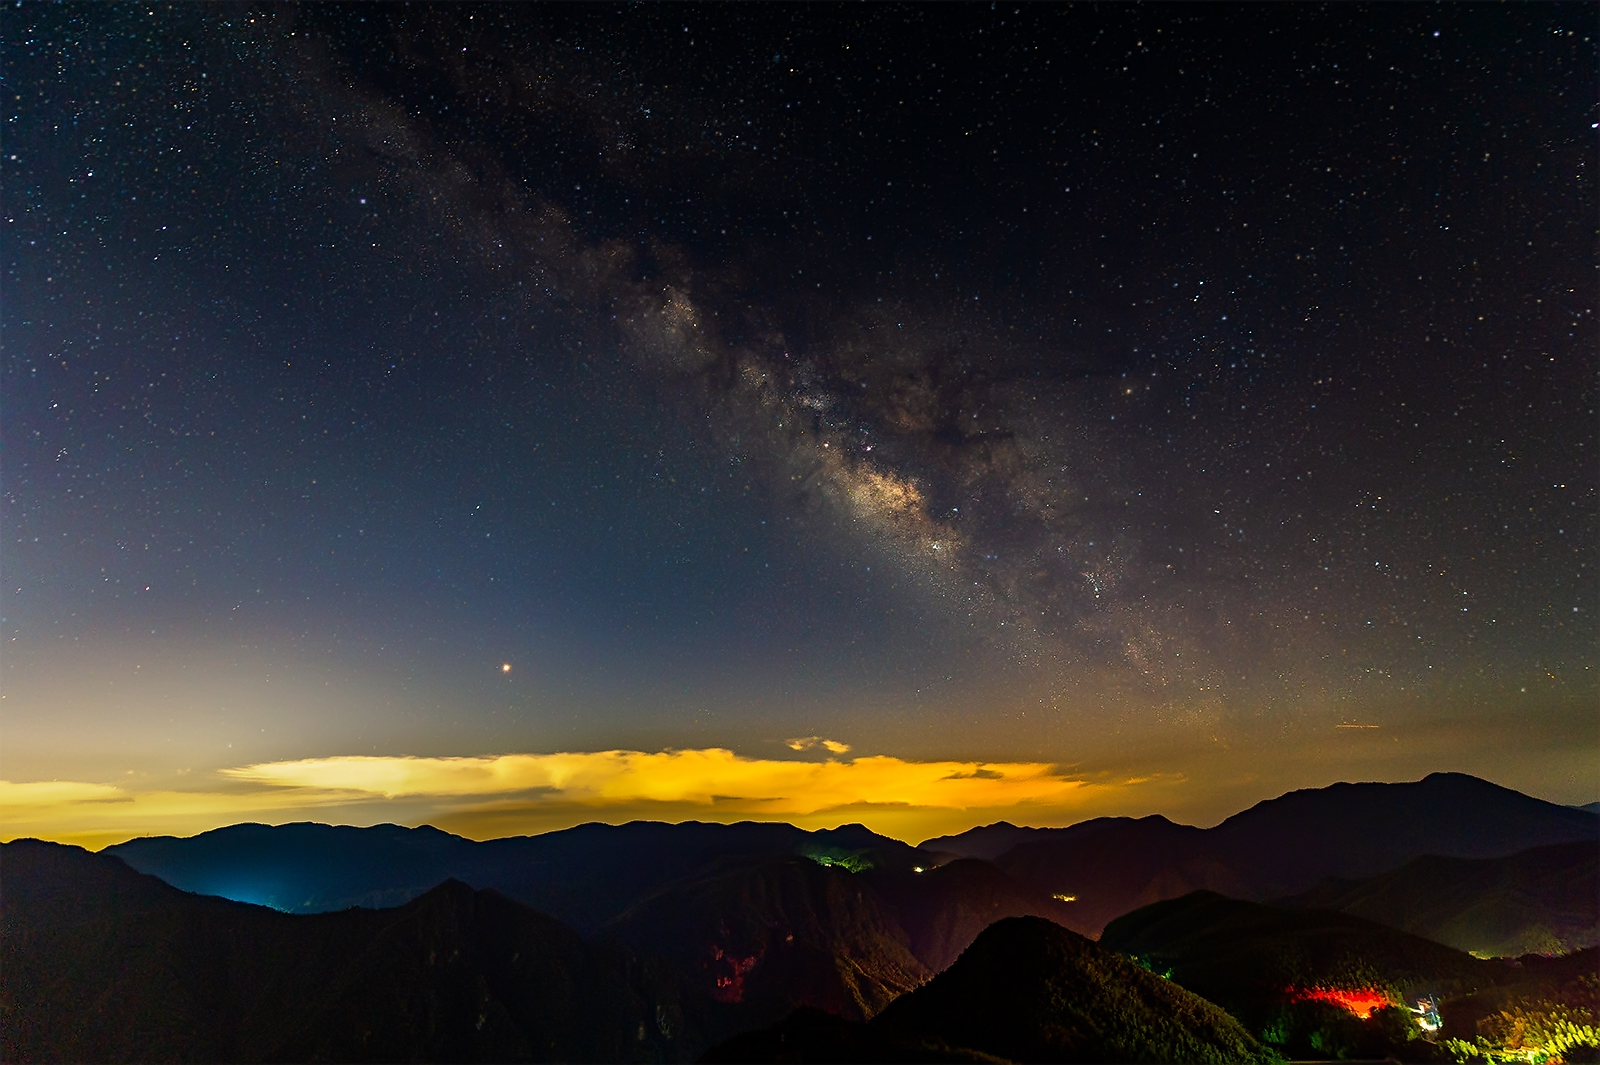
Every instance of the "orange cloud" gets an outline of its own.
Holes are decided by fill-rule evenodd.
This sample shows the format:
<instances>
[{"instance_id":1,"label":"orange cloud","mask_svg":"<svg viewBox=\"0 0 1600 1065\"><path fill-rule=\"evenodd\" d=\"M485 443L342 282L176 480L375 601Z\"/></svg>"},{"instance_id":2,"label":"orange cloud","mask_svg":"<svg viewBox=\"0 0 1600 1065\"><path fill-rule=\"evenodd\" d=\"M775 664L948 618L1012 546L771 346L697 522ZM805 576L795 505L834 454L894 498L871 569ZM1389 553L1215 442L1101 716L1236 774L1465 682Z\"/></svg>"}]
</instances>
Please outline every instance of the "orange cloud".
<instances>
[{"instance_id":1,"label":"orange cloud","mask_svg":"<svg viewBox=\"0 0 1600 1065\"><path fill-rule=\"evenodd\" d=\"M220 770L221 781L191 791L75 782L0 783L0 819L8 839L27 835L97 846L143 834L188 834L247 819L279 823L296 819L449 824L476 835L547 829L599 819L781 819L812 826L860 820L914 839L919 825L938 831L1006 816L1058 820L1100 798L1109 786L1067 776L1045 762L916 761L883 755L813 761L746 758L721 747L694 750L569 752L468 757L341 756L261 763ZM850 748L841 742L809 736L799 743L841 754Z\"/></svg>"},{"instance_id":2,"label":"orange cloud","mask_svg":"<svg viewBox=\"0 0 1600 1065\"><path fill-rule=\"evenodd\" d=\"M477 797L541 791L556 799L601 805L642 801L680 803L737 802L756 805L769 814L804 814L861 803L961 808L1002 806L1020 802L1061 802L1086 785L1082 781L1059 775L1051 763L1007 762L909 761L885 755L816 762L745 758L723 748L655 752L615 751L444 758L348 756L265 763L222 771L233 779L266 785L361 793L385 797ZM849 750L846 744L819 739L831 751Z\"/></svg>"}]
</instances>

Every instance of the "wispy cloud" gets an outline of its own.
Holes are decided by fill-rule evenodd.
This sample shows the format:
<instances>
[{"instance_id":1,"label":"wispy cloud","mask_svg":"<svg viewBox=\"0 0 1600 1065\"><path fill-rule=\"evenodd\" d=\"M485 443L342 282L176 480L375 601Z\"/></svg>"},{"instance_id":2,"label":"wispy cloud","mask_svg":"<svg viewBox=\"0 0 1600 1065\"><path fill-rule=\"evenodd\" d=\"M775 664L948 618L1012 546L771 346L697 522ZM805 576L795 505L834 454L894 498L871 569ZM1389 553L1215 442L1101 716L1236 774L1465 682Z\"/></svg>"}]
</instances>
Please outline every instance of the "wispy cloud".
<instances>
[{"instance_id":1,"label":"wispy cloud","mask_svg":"<svg viewBox=\"0 0 1600 1065\"><path fill-rule=\"evenodd\" d=\"M838 741L817 736L790 738L785 741L786 746L795 751L803 751L820 745L830 752L836 754L846 753L852 748L849 744Z\"/></svg>"},{"instance_id":2,"label":"wispy cloud","mask_svg":"<svg viewBox=\"0 0 1600 1065\"><path fill-rule=\"evenodd\" d=\"M71 803L100 802L126 800L127 794L122 789L110 785L69 781L48 781L17 783L0 780L0 809L8 813Z\"/></svg>"}]
</instances>

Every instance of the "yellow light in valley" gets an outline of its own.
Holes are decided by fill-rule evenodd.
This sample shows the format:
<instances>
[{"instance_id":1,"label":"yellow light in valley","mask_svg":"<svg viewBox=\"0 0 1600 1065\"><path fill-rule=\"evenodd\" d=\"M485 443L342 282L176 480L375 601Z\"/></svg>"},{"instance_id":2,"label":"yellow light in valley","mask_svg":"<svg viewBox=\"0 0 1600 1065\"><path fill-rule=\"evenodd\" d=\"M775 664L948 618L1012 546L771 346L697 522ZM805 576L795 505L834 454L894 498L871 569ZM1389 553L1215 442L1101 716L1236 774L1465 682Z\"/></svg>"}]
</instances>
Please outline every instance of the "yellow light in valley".
<instances>
[{"instance_id":1,"label":"yellow light in valley","mask_svg":"<svg viewBox=\"0 0 1600 1065\"><path fill-rule=\"evenodd\" d=\"M512 668L511 663L503 663L501 667L502 673L507 673L511 672Z\"/></svg>"}]
</instances>

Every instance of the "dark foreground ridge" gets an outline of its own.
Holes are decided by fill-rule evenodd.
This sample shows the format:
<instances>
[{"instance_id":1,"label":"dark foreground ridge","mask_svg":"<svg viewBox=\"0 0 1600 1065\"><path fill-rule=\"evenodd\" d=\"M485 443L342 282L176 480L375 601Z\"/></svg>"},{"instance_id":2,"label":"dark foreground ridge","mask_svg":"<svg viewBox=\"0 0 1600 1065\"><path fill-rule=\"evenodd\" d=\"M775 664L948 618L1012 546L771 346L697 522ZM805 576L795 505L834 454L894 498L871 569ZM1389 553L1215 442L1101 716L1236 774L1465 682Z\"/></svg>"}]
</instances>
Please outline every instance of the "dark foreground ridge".
<instances>
[{"instance_id":1,"label":"dark foreground ridge","mask_svg":"<svg viewBox=\"0 0 1600 1065\"><path fill-rule=\"evenodd\" d=\"M1042 919L1021 917L998 922L985 931L950 969L896 1001L866 1025L854 1025L800 1011L771 1029L738 1037L710 1051L702 1060L712 1062L861 1061L1169 1062L1264 1062L1278 1059L1222 1009L1073 932Z\"/></svg>"},{"instance_id":2,"label":"dark foreground ridge","mask_svg":"<svg viewBox=\"0 0 1600 1065\"><path fill-rule=\"evenodd\" d=\"M586 939L568 925L497 893L450 880L397 908L302 914L183 892L108 855L26 839L0 846L0 1001L4 1060L180 1061L329 1060L627 1061L690 1060L715 1041L772 1023L800 1006L820 1007L846 1019L864 1020L933 974L921 958L953 957L990 920L1029 902L1001 871L965 863L929 873L850 870L806 858L733 855L648 894Z\"/></svg>"},{"instance_id":3,"label":"dark foreground ridge","mask_svg":"<svg viewBox=\"0 0 1600 1065\"><path fill-rule=\"evenodd\" d=\"M1201 892L1141 908L1110 923L1100 941L1104 947L1131 955L1171 980L1222 1007L1286 1056L1445 1061L1456 1059L1438 1040L1459 1039L1475 1046L1481 1036L1497 1054L1524 1054L1526 1060L1590 1060L1599 1052L1592 1030L1600 1010L1600 975L1595 948L1556 958L1479 959L1439 943L1347 913L1312 909L1288 910ZM1438 1038L1428 1041L1418 1020L1431 1008ZM1562 1028L1566 1023L1589 1026L1588 1034Z\"/></svg>"},{"instance_id":4,"label":"dark foreground ridge","mask_svg":"<svg viewBox=\"0 0 1600 1065\"><path fill-rule=\"evenodd\" d=\"M3 860L3 943L0 947L0 1007L5 1012L0 1054L7 1061L642 1061L684 1058L697 1044L670 979L644 968L623 951L590 945L563 924L495 894L449 881L398 909L297 916L221 899L194 896L129 869L117 859L47 842L21 841L5 845Z\"/></svg>"}]
</instances>

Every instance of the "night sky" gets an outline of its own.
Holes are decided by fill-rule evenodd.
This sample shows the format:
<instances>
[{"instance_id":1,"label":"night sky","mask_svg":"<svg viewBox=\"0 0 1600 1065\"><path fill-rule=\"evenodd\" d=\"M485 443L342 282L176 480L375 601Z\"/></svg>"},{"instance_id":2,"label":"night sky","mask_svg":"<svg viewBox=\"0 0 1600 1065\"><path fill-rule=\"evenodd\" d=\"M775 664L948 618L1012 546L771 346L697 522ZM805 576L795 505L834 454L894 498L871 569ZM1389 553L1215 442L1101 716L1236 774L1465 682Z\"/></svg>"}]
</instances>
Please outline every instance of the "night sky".
<instances>
[{"instance_id":1,"label":"night sky","mask_svg":"<svg viewBox=\"0 0 1600 1065\"><path fill-rule=\"evenodd\" d=\"M3 406L4 833L100 843L250 820L431 823L479 837L631 817L859 822L912 840L1002 818L1036 825L1155 811L1201 825L1287 789L1462 769L1561 803L1598 798L1594 260L1596 68L1592 6L314 6L27 5L5 15Z\"/></svg>"}]
</instances>

